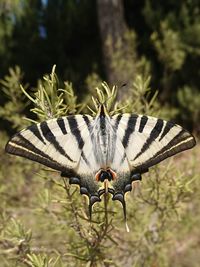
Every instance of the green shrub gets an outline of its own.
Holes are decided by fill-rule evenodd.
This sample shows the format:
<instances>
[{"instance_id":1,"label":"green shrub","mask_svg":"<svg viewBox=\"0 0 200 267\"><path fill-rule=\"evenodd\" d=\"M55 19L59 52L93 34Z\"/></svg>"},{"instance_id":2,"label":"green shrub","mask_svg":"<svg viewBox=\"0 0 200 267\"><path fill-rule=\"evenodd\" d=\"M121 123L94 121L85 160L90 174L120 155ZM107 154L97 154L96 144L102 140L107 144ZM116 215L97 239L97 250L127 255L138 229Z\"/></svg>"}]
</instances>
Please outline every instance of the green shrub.
<instances>
[{"instance_id":1,"label":"green shrub","mask_svg":"<svg viewBox=\"0 0 200 267\"><path fill-rule=\"evenodd\" d=\"M135 186L133 192L126 194L127 202L128 222L130 233L126 232L120 203L103 201L94 206L94 213L91 223L88 216L87 199L80 195L76 185L69 186L68 181L61 178L57 172L40 166L27 160L7 155L3 152L4 146L8 138L5 133L1 132L0 155L1 159L0 180L0 266L60 267L65 266L133 266L137 267L146 266L174 266L173 261L178 251L177 243L182 242L192 233L198 230L199 210L197 206L199 181L198 179L196 150L188 153L189 157L185 160L181 157L167 161L155 167L148 173L144 175L142 183ZM35 106L30 110L37 115L37 121L69 114L79 113L86 109L85 103L78 103L77 98L70 83L66 82L63 89L59 88L59 84L54 67L51 74L45 76L33 93L29 94L27 89L17 87L13 92L13 84L9 82L16 74L16 81L20 81L20 72L18 68L10 71L11 75L4 80L4 92L11 98L7 103L11 115L14 110L15 115L10 120L7 111L1 113L4 118L12 122L13 126L19 128L22 119L21 110L31 102ZM96 91L96 96L102 100L107 99L110 111L114 113L121 111L143 113L153 115L159 114L161 108L156 99L157 93L151 97L149 85L149 77L145 80L138 76L133 84L132 97L123 103L116 101L117 90L114 86L111 90L105 82ZM86 111L91 114L95 113L96 101L94 98L88 102L89 107ZM20 96L22 91L29 100L19 97L16 106L8 103L13 103L15 95ZM199 251L197 243L194 247L189 247L190 252ZM178 266L186 266L181 263L176 260ZM191 207L192 203L196 207Z\"/></svg>"}]
</instances>

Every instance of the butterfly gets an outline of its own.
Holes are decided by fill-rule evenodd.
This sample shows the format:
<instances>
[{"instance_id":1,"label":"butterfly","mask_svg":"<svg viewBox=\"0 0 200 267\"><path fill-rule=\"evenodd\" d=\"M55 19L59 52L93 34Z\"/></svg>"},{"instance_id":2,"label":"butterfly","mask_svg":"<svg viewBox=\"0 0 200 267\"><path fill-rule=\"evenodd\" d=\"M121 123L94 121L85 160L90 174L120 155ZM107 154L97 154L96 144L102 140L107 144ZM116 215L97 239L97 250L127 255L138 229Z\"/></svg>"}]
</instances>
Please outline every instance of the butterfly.
<instances>
[{"instance_id":1,"label":"butterfly","mask_svg":"<svg viewBox=\"0 0 200 267\"><path fill-rule=\"evenodd\" d=\"M110 116L105 104L99 104L99 108L95 117L88 115L71 115L48 120L37 124L32 125L16 134L8 141L5 150L9 153L27 158L59 171L61 175L68 178L70 184L76 184L80 186L80 193L88 196L89 200L89 212L91 217L93 203L101 201L102 194L110 193L112 196L112 200L117 200L121 202L124 210L124 216L126 219L126 212L125 193L132 190L132 184L134 181L141 180L141 175L154 165L171 156L195 146L195 138L187 131L177 124L153 117L149 116L133 114L118 114Z\"/></svg>"}]
</instances>

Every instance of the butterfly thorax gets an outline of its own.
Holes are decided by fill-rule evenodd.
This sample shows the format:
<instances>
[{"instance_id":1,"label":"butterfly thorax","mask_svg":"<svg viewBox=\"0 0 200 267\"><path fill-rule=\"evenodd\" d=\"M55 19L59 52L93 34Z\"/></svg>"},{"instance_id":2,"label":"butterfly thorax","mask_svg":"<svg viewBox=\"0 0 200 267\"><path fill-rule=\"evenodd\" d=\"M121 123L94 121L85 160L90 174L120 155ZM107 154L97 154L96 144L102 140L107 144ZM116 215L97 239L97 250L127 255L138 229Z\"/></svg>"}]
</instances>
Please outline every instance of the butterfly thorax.
<instances>
[{"instance_id":1,"label":"butterfly thorax","mask_svg":"<svg viewBox=\"0 0 200 267\"><path fill-rule=\"evenodd\" d=\"M101 113L95 118L94 122L92 134L92 140L94 148L94 155L96 159L96 163L97 162L101 168L105 169L110 166L111 162L113 161L114 149L114 141L113 143L114 138L114 134L112 126L110 121L110 117L109 116L104 114L105 113Z\"/></svg>"}]
</instances>

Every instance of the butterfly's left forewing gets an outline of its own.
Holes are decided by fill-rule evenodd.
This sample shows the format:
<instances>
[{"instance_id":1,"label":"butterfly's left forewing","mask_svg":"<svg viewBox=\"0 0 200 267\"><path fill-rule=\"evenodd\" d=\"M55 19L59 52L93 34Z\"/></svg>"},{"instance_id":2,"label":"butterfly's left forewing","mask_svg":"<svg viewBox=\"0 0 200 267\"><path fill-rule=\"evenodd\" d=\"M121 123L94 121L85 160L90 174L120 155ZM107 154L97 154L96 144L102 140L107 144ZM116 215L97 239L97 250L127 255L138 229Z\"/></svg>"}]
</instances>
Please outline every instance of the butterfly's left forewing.
<instances>
[{"instance_id":1,"label":"butterfly's left forewing","mask_svg":"<svg viewBox=\"0 0 200 267\"><path fill-rule=\"evenodd\" d=\"M38 124L33 125L22 131L18 133L7 143L6 147L6 151L12 154L18 155L36 161L45 165L61 171L65 168L70 169L74 168L78 163L80 157L81 151L76 141L76 138L70 126L69 120L65 117L62 118L49 120ZM81 117L75 119L78 123L80 128L85 127L81 122Z\"/></svg>"},{"instance_id":2,"label":"butterfly's left forewing","mask_svg":"<svg viewBox=\"0 0 200 267\"><path fill-rule=\"evenodd\" d=\"M71 184L75 181L82 187L82 191L89 195L97 192L98 186L94 179L95 166L95 161L91 153L92 147L90 136L90 130L89 126L93 123L93 118L88 115L75 115L73 116L68 116L56 119L52 119L44 122L33 125L15 135L6 145L6 151L9 153L27 158L52 168L61 172L65 176L71 179Z\"/></svg>"}]
</instances>

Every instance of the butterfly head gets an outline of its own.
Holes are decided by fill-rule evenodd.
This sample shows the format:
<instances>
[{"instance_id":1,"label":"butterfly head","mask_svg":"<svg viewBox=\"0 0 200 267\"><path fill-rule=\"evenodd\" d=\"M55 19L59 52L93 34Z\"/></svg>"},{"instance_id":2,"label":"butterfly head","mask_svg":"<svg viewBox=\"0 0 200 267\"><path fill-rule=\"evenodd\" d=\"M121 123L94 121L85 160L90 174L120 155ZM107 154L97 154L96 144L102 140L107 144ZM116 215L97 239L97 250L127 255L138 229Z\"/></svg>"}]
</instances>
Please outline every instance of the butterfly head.
<instances>
[{"instance_id":1,"label":"butterfly head","mask_svg":"<svg viewBox=\"0 0 200 267\"><path fill-rule=\"evenodd\" d=\"M104 104L100 103L99 104L97 114L97 116L103 116L104 117L109 116L109 113L107 107L105 103Z\"/></svg>"}]
</instances>

